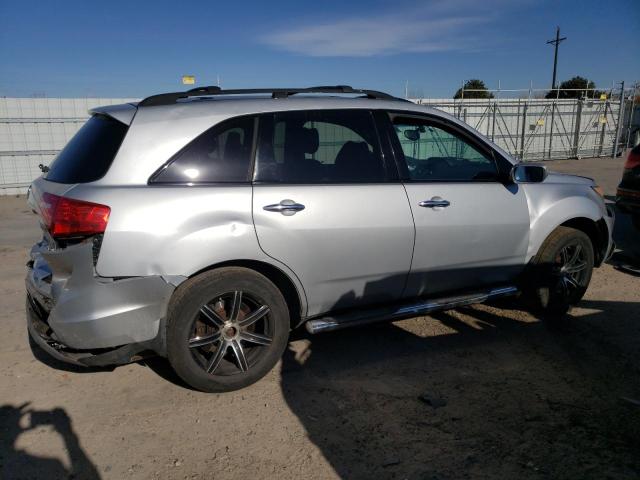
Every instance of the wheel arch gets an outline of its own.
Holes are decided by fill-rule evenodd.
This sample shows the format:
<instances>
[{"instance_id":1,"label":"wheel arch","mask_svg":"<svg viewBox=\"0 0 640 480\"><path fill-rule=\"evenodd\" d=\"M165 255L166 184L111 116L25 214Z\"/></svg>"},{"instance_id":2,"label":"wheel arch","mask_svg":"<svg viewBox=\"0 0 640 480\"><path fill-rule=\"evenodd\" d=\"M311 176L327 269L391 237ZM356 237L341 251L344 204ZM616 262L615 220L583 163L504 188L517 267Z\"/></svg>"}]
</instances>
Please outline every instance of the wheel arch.
<instances>
[{"instance_id":1,"label":"wheel arch","mask_svg":"<svg viewBox=\"0 0 640 480\"><path fill-rule=\"evenodd\" d=\"M602 263L606 255L606 251L608 244L608 228L604 219L595 220L591 218L583 216L576 216L564 220L556 224L546 232L544 236L538 236L536 241L537 245L531 252L530 258L535 256L546 240L558 227L567 227L576 229L584 233L589 237L594 249L594 266L599 267Z\"/></svg>"},{"instance_id":2,"label":"wheel arch","mask_svg":"<svg viewBox=\"0 0 640 480\"><path fill-rule=\"evenodd\" d=\"M547 238L560 226L564 226L574 228L583 232L588 236L594 247L595 265L599 266L605 258L609 233L603 215L606 214L600 206L589 198L579 195L572 195L567 197L547 202L532 209L533 215L530 227L530 235L527 259L532 259L538 252Z\"/></svg>"},{"instance_id":3,"label":"wheel arch","mask_svg":"<svg viewBox=\"0 0 640 480\"><path fill-rule=\"evenodd\" d=\"M204 272L224 267L241 267L253 270L263 275L275 284L285 298L289 310L291 329L296 328L302 323L306 313L306 296L302 287L297 285L288 274L278 267L266 262L252 259L236 259L213 264L199 270L188 276L188 278L192 278Z\"/></svg>"},{"instance_id":4,"label":"wheel arch","mask_svg":"<svg viewBox=\"0 0 640 480\"><path fill-rule=\"evenodd\" d=\"M602 219L595 221L589 218L583 217L576 217L568 220L558 226L570 227L583 232L589 237L594 248L594 259L596 267L601 265L605 257L608 244L608 230L605 221Z\"/></svg>"}]
</instances>

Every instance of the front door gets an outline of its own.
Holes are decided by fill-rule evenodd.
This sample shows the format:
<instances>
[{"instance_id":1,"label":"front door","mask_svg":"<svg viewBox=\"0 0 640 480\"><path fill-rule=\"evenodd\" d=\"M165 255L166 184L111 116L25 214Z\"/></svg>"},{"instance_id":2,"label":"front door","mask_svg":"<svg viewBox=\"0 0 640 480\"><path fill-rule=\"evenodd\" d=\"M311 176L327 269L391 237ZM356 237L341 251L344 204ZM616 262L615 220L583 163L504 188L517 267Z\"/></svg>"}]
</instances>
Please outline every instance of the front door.
<instances>
[{"instance_id":1,"label":"front door","mask_svg":"<svg viewBox=\"0 0 640 480\"><path fill-rule=\"evenodd\" d=\"M405 297L416 297L513 281L524 265L529 233L529 214L525 194L517 185L502 181L508 165L501 165L496 153L463 127L436 117L422 117L394 115L392 119L392 140L415 222L416 238L413 259Z\"/></svg>"},{"instance_id":2,"label":"front door","mask_svg":"<svg viewBox=\"0 0 640 480\"><path fill-rule=\"evenodd\" d=\"M259 133L254 176L253 213L258 240L265 253L285 264L299 277L307 296L309 316L355 306L396 300L401 297L409 270L414 238L414 227L404 187L393 174L395 166L385 164L371 113L365 110L320 110L299 112L286 112L261 115L259 122Z\"/></svg>"}]
</instances>

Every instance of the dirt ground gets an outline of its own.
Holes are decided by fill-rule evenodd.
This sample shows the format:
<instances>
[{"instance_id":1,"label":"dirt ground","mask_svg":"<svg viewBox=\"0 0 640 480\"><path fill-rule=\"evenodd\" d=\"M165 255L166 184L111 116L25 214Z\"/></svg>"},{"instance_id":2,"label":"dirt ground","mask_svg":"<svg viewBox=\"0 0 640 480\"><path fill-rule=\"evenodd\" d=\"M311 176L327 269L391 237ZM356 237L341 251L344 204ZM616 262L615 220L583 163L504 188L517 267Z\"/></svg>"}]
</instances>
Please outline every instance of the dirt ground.
<instances>
[{"instance_id":1,"label":"dirt ground","mask_svg":"<svg viewBox=\"0 0 640 480\"><path fill-rule=\"evenodd\" d=\"M554 330L523 311L486 306L475 306L378 327L310 337L299 331L283 361L262 381L246 390L220 395L198 393L182 385L162 359L105 370L78 370L53 361L30 348L25 327L23 280L28 247L39 237L35 218L29 213L23 197L0 198L0 406L0 478L102 478L237 479L241 478L476 479L640 478L640 279L606 264L595 272L587 295L566 326ZM550 162L549 168L596 177L608 195L613 195L623 166L621 158ZM628 216L618 214L615 235L619 250L612 262L640 261L640 233L633 231Z\"/></svg>"}]
</instances>

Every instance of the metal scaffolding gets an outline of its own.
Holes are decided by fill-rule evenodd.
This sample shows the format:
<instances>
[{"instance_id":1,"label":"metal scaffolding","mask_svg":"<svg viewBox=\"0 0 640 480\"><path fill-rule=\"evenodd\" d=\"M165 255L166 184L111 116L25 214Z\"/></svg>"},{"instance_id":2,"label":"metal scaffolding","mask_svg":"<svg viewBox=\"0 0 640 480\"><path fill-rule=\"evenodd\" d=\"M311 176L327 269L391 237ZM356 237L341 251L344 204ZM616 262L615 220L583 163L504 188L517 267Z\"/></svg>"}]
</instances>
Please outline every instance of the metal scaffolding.
<instances>
[{"instance_id":1,"label":"metal scaffolding","mask_svg":"<svg viewBox=\"0 0 640 480\"><path fill-rule=\"evenodd\" d=\"M553 90L556 98L535 98L545 95L549 90L482 90L494 98L469 98L469 94L478 90L462 90L461 98L449 100L419 98L412 101L447 111L467 123L519 159L529 161L594 157L615 156L628 145L635 144L640 126L638 107L635 99L638 86L625 90L623 83L618 90L613 88L606 92L599 92L594 89L581 89L582 98L570 99L560 98L560 89Z\"/></svg>"}]
</instances>

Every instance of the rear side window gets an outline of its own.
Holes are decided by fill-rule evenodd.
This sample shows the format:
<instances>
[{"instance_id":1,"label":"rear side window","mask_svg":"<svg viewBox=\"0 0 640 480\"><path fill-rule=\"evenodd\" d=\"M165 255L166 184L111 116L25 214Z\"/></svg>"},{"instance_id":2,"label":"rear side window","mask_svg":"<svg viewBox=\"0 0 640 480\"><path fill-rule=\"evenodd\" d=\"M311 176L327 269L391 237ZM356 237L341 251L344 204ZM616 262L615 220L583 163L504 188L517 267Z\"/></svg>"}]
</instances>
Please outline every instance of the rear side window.
<instances>
[{"instance_id":1,"label":"rear side window","mask_svg":"<svg viewBox=\"0 0 640 480\"><path fill-rule=\"evenodd\" d=\"M240 183L249 182L249 173L251 162L255 117L240 117L223 122L211 128L199 136L179 152L161 169L150 178L150 183L188 184L217 183Z\"/></svg>"},{"instance_id":2,"label":"rear side window","mask_svg":"<svg viewBox=\"0 0 640 480\"><path fill-rule=\"evenodd\" d=\"M50 181L61 183L84 183L98 180L106 174L128 130L128 126L108 116L102 115L93 115L81 128L54 160L50 166L45 178Z\"/></svg>"},{"instance_id":3,"label":"rear side window","mask_svg":"<svg viewBox=\"0 0 640 480\"><path fill-rule=\"evenodd\" d=\"M255 182L270 183L324 184L341 183L372 183L385 182L387 177L371 112L364 110L320 110L316 111L284 112L260 116L260 129L254 178Z\"/></svg>"}]
</instances>

